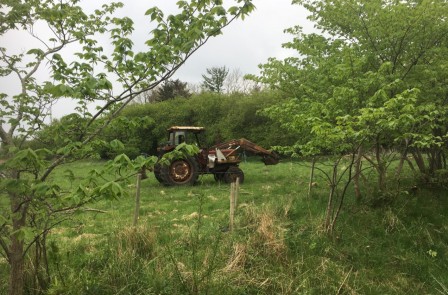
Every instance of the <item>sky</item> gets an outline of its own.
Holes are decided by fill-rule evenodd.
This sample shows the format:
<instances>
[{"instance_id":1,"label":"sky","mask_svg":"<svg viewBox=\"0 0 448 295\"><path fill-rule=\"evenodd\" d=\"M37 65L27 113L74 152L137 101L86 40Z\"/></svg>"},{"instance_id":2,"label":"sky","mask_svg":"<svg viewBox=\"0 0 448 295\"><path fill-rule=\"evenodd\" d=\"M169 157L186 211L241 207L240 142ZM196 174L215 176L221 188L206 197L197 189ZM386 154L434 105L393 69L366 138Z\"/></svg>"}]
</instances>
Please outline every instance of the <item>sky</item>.
<instances>
[{"instance_id":1,"label":"sky","mask_svg":"<svg viewBox=\"0 0 448 295\"><path fill-rule=\"evenodd\" d=\"M253 0L256 8L245 20L237 20L223 30L223 34L215 38L211 38L205 46L201 48L180 68L173 78L193 84L199 84L202 80L202 74L206 73L206 68L225 66L232 71L237 70L242 74L259 74L258 65L266 62L271 57L284 58L294 53L282 48L282 44L293 38L289 35L282 32L287 28L297 25L303 26L305 33L313 30L312 25L306 18L306 10L298 5L292 5L290 0ZM138 51L140 45L142 51L144 42L152 29L148 23L148 16L143 15L149 7L157 6L168 14L175 12L177 0L122 0L124 7L119 10L118 15L131 17L134 22L135 31L133 35L133 39ZM10 48L16 51L26 52L35 45L29 39L26 33L15 33L0 37L0 46ZM101 3L110 2L105 0L81 0L81 5L89 11L101 7ZM72 111L65 100L54 106L55 112L58 117ZM1 92L14 92L14 81L0 80ZM45 68L41 70L40 75L45 76Z\"/></svg>"},{"instance_id":2,"label":"sky","mask_svg":"<svg viewBox=\"0 0 448 295\"><path fill-rule=\"evenodd\" d=\"M201 75L205 73L207 68L225 66L231 70L236 69L240 70L242 74L258 74L258 64L266 62L269 57L283 58L294 53L282 48L282 44L293 38L289 35L282 32L287 28L297 25L303 26L305 32L312 30L312 26L306 18L307 12L303 7L291 4L292 0L253 0L256 8L245 20L238 20L223 30L223 35L210 39L206 45L193 55L174 77L188 83L200 83L202 79ZM143 14L150 6L157 6L168 13L175 11L177 0L154 0L150 1L132 0L123 0L125 5L121 13L127 16L132 16L136 24L135 40L145 40L149 31L147 27L147 17Z\"/></svg>"},{"instance_id":3,"label":"sky","mask_svg":"<svg viewBox=\"0 0 448 295\"><path fill-rule=\"evenodd\" d=\"M306 18L306 10L298 5L291 5L291 0L259 0L255 2L257 9L243 21L239 20L228 27L224 29L223 35L217 37L212 39L195 55L180 70L177 75L181 79L192 83L201 81L201 74L205 73L206 68L217 66L225 66L231 69L238 69L244 74L258 74L258 64L264 63L271 57L284 58L295 53L287 49L283 49L281 45L286 42L291 40L292 36L284 33L284 29L300 24L310 31L312 27Z\"/></svg>"}]
</instances>

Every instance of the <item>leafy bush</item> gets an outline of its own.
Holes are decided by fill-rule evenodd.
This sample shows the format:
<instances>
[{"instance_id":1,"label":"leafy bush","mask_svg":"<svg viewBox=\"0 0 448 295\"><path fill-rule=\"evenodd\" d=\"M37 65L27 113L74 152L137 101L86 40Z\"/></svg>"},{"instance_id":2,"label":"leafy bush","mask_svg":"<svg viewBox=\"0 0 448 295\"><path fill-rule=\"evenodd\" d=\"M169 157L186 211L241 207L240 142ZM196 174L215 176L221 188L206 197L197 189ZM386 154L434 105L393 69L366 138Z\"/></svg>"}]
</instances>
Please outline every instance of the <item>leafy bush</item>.
<instances>
[{"instance_id":1,"label":"leafy bush","mask_svg":"<svg viewBox=\"0 0 448 295\"><path fill-rule=\"evenodd\" d=\"M254 93L249 95L237 94L226 95L213 93L207 93L197 94L188 99L179 98L154 104L138 104L132 105L125 109L120 118L120 122L111 125L104 133L108 140L115 138L120 139L125 145L137 148L142 152L152 154L156 153L157 144L165 141L166 135L166 129L173 125L204 126L207 130L204 145L209 146L224 141L244 137L264 147L269 148L273 146L290 144L294 141L294 137L281 128L279 124L260 114L261 110L283 99L280 94L270 91ZM152 124L130 126L122 122L138 120L140 118L148 118Z\"/></svg>"}]
</instances>

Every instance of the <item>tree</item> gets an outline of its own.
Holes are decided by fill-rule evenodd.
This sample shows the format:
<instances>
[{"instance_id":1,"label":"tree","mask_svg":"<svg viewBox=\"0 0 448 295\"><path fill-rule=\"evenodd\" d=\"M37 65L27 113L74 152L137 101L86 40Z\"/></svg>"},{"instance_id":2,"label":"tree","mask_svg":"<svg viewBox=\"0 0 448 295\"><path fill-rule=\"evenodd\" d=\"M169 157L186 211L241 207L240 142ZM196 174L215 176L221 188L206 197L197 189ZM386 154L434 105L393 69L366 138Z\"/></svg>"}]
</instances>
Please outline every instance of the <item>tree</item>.
<instances>
[{"instance_id":1,"label":"tree","mask_svg":"<svg viewBox=\"0 0 448 295\"><path fill-rule=\"evenodd\" d=\"M187 83L182 82L178 79L174 80L168 80L163 83L157 90L158 101L162 101L179 97L187 98L191 96L191 94L188 89L187 87Z\"/></svg>"},{"instance_id":2,"label":"tree","mask_svg":"<svg viewBox=\"0 0 448 295\"><path fill-rule=\"evenodd\" d=\"M158 87L157 87L153 89L152 90L144 92L140 94L134 99L133 103L141 104L154 103L158 102L158 97L157 93Z\"/></svg>"},{"instance_id":3,"label":"tree","mask_svg":"<svg viewBox=\"0 0 448 295\"><path fill-rule=\"evenodd\" d=\"M229 72L229 70L224 66L222 67L217 67L207 68L206 71L208 73L202 75L203 79L203 84L202 84L205 89L213 92L222 93L224 90L224 83Z\"/></svg>"},{"instance_id":4,"label":"tree","mask_svg":"<svg viewBox=\"0 0 448 295\"><path fill-rule=\"evenodd\" d=\"M254 81L246 79L242 73L239 69L235 69L228 73L228 74L224 82L224 86L226 91L226 93L230 94L235 93L244 93L246 94L252 92L256 92L261 90L258 86Z\"/></svg>"},{"instance_id":5,"label":"tree","mask_svg":"<svg viewBox=\"0 0 448 295\"><path fill-rule=\"evenodd\" d=\"M304 5L311 13L310 17L325 34L303 34L300 27L291 28L287 31L296 37L284 46L297 51L299 57L293 57L282 60L270 59L262 68L262 76L252 78L288 93L292 97L288 103L268 109L266 113L297 133L299 139L292 149L301 153L339 153L350 152L352 147L359 147L358 157L367 160L378 173L378 190L385 191L388 162L392 159L387 151L392 147L402 151L401 159L405 159L407 152L412 152L421 173L432 174L436 170L447 166L443 162L447 128L446 114L447 110L447 88L442 86L447 80L439 74L446 73L447 56L448 28L445 18L448 9L444 1L368 1L321 1L306 0L293 2ZM428 151L428 161L424 161L421 153ZM373 150L374 158L367 155Z\"/></svg>"},{"instance_id":6,"label":"tree","mask_svg":"<svg viewBox=\"0 0 448 295\"><path fill-rule=\"evenodd\" d=\"M0 94L0 125L1 153L4 161L1 165L0 193L9 200L9 208L0 208L0 243L2 254L7 260L10 266L9 294L24 294L25 257L33 245L38 248L39 255L45 255L42 245L50 229L61 222L61 213L72 212L87 203L105 196L118 197L126 193L117 181L124 177L113 173L103 174L94 170L83 184L70 191L51 181L50 174L61 164L91 155L95 145L108 143L95 141L104 128L139 94L153 89L171 77L182 64L212 37L219 35L222 29L237 18L243 17L252 11L254 7L250 0L236 0L237 6L226 8L222 6L222 1L177 1L179 14L165 16L156 6L145 13L155 25L150 37L146 42L147 50L135 53L131 35L134 29L132 19L128 17L113 17L113 12L123 5L119 3L106 4L91 14L84 12L77 0L50 0L32 1L1 1L0 6L0 35L22 31L29 33L30 38L41 44L22 53L15 53L6 48L0 48L0 77L14 78L20 92L11 96L5 93ZM50 105L61 97L68 97L77 102L76 113L80 120L67 120L73 123L55 128L54 136L64 142L63 147L56 149L50 146L44 149L34 150L26 147L27 141L34 138L39 129L45 124ZM122 155L116 158L109 168L113 169L122 166L138 170L154 163L154 158L139 158L133 162ZM95 37L108 34L112 51L108 52ZM78 44L75 61L70 62L71 56L64 51L71 44ZM42 83L38 76L39 70L45 70L44 65L50 70L51 78ZM49 28L50 38L39 34L37 26L43 23ZM93 102L101 105L94 114L89 113L87 105ZM112 141L111 146L120 147L120 142ZM104 175L109 175L106 181L102 180ZM49 278L41 286L49 283Z\"/></svg>"},{"instance_id":7,"label":"tree","mask_svg":"<svg viewBox=\"0 0 448 295\"><path fill-rule=\"evenodd\" d=\"M135 102L140 103L151 103L163 101L176 98L176 97L180 97L187 98L191 96L191 94L188 88L188 84L177 79L175 80L165 80L164 82L153 89L142 93L135 99Z\"/></svg>"},{"instance_id":8,"label":"tree","mask_svg":"<svg viewBox=\"0 0 448 295\"><path fill-rule=\"evenodd\" d=\"M260 66L262 74L258 77L252 77L255 81L268 84L272 88L279 89L291 97L289 101L266 109L264 113L295 133L297 140L295 144L284 149L298 155L327 155L336 160L330 172L325 171L330 189L325 225L329 233L333 231L348 183L339 177L339 171L346 171L345 176L349 182L353 181L356 197L360 198L363 194L360 179L366 169L376 172L377 180L374 186L364 186L364 190L371 190L373 197L384 198L390 196L390 185L399 186L400 182L391 182L389 170L391 162L400 158L399 170L408 158L407 154L412 153L420 172L430 177L440 168L446 168L445 158L448 126L447 115L448 107L446 82L446 66L448 62L448 24L445 19L448 9L445 1L329 1L301 0L293 2L304 5L311 13L309 18L314 21L321 33L304 34L299 26L286 30L295 38L283 46L297 52L295 56L280 60L271 57L266 64ZM350 154L350 162L343 163L339 159ZM339 201L335 202L334 196L339 197ZM336 187L339 182L343 187Z\"/></svg>"}]
</instances>

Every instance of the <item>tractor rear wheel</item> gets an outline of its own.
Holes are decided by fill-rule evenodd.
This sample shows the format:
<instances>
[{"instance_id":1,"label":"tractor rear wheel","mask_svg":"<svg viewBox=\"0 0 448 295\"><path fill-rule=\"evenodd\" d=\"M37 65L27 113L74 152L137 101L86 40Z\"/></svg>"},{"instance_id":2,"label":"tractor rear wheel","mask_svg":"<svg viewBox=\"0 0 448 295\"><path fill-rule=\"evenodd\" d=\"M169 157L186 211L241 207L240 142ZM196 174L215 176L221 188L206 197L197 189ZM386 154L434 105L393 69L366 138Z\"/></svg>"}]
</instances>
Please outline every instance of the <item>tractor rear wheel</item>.
<instances>
[{"instance_id":1,"label":"tractor rear wheel","mask_svg":"<svg viewBox=\"0 0 448 295\"><path fill-rule=\"evenodd\" d=\"M237 178L239 178L239 182L241 185L244 181L244 174L242 170L239 167L235 166L231 166L224 174L223 178L226 183L230 183L235 182Z\"/></svg>"},{"instance_id":2,"label":"tractor rear wheel","mask_svg":"<svg viewBox=\"0 0 448 295\"><path fill-rule=\"evenodd\" d=\"M199 175L199 166L195 158L189 157L182 159L176 159L172 161L169 165L163 166L161 170L161 174L162 182L166 185L170 186L183 185L192 185L196 183L198 179Z\"/></svg>"}]
</instances>

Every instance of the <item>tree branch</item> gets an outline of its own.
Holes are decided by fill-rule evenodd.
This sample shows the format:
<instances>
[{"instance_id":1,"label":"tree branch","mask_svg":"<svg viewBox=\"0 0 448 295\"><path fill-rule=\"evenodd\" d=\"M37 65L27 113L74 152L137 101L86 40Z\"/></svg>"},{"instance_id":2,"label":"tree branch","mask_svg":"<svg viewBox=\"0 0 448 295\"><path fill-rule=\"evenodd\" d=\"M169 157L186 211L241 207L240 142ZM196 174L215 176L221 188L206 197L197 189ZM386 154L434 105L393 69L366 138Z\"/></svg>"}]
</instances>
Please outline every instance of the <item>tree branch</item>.
<instances>
[{"instance_id":1,"label":"tree branch","mask_svg":"<svg viewBox=\"0 0 448 295\"><path fill-rule=\"evenodd\" d=\"M242 14L241 9L240 12L235 15L225 24L210 33L206 37L201 40L198 40L199 44L184 55L178 63L174 65L170 70L161 76L162 77L148 86L138 90L137 92L132 90L142 81L147 77L140 77L126 89L114 99L106 103L92 118L87 124L86 129L104 113L112 105L124 101L123 104L108 117L105 122L86 138L82 142L81 146L84 146L91 141L105 128L109 125L112 120L118 116L118 115L135 97L144 92L154 88L165 80L170 78L188 59L212 37L221 30L228 26ZM46 170L39 180L44 181L56 167L63 163L65 159L69 157L73 152L75 150L71 150L67 154L63 155L54 161Z\"/></svg>"},{"instance_id":2,"label":"tree branch","mask_svg":"<svg viewBox=\"0 0 448 295\"><path fill-rule=\"evenodd\" d=\"M24 258L26 254L30 248L39 238L40 237L47 233L53 228L59 224L67 220L69 220L69 218L64 218L46 228L40 233L36 235L32 241L27 245L22 254L22 255Z\"/></svg>"},{"instance_id":3,"label":"tree branch","mask_svg":"<svg viewBox=\"0 0 448 295\"><path fill-rule=\"evenodd\" d=\"M12 146L13 144L12 138L4 129L1 123L0 124L0 137L3 143L8 146Z\"/></svg>"}]
</instances>

